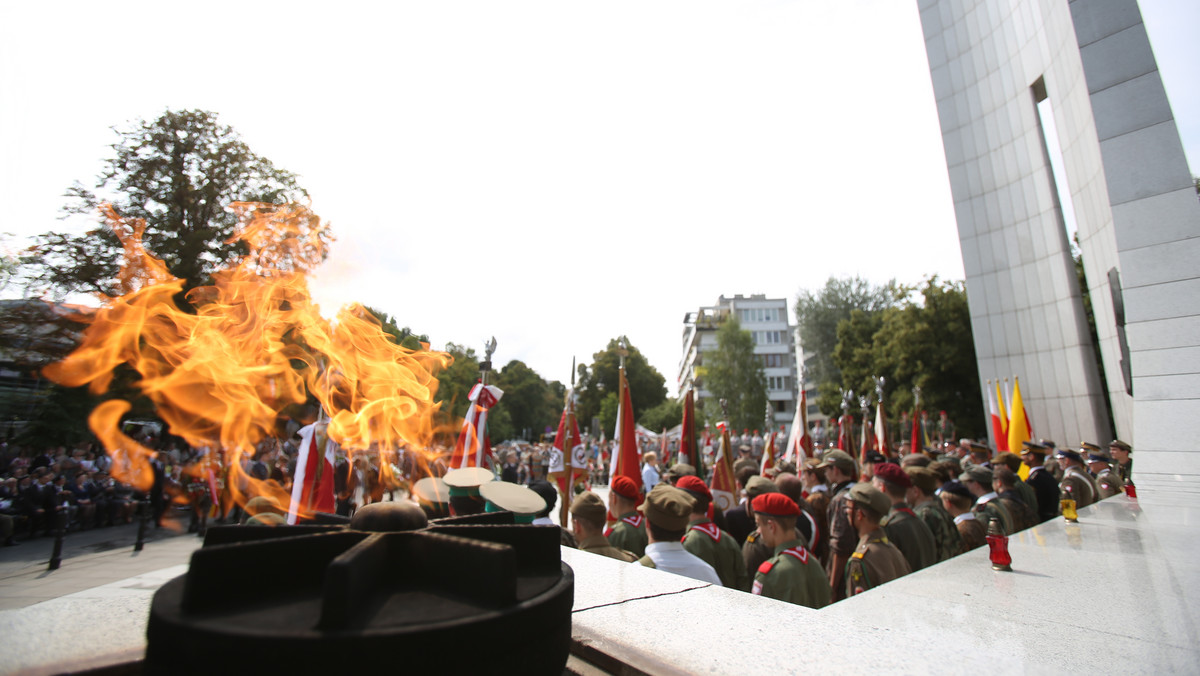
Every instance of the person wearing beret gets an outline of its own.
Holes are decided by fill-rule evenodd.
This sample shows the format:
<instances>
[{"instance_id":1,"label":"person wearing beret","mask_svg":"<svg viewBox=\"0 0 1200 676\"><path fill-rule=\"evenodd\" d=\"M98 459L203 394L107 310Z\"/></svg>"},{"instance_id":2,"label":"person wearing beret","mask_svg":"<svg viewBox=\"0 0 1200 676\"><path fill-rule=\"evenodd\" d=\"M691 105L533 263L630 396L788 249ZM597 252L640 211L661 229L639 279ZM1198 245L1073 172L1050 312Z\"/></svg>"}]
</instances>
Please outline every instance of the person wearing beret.
<instances>
[{"instance_id":1,"label":"person wearing beret","mask_svg":"<svg viewBox=\"0 0 1200 676\"><path fill-rule=\"evenodd\" d=\"M751 501L762 542L773 548L773 556L757 568L751 592L765 597L818 609L830 604L832 594L827 577L817 557L808 550L802 540L797 537L796 523L801 514L797 504L783 493L764 493Z\"/></svg>"},{"instance_id":2,"label":"person wearing beret","mask_svg":"<svg viewBox=\"0 0 1200 676\"><path fill-rule=\"evenodd\" d=\"M937 473L927 467L910 466L903 469L910 479L911 485L906 492L906 501L911 505L913 510L931 531L935 542L938 562L944 561L963 552L962 538L951 516L934 496L937 488Z\"/></svg>"},{"instance_id":3,"label":"person wearing beret","mask_svg":"<svg viewBox=\"0 0 1200 676\"><path fill-rule=\"evenodd\" d=\"M676 487L686 492L694 501L686 535L682 541L684 548L713 567L726 588L749 591L749 581L741 550L732 536L707 518L708 508L712 500L711 492L705 483L696 476L684 475L677 480Z\"/></svg>"},{"instance_id":4,"label":"person wearing beret","mask_svg":"<svg viewBox=\"0 0 1200 676\"><path fill-rule=\"evenodd\" d=\"M1132 483L1132 460L1131 456L1132 450L1131 445L1118 439L1114 439L1109 445L1109 451L1112 457L1116 462L1116 472L1125 483Z\"/></svg>"},{"instance_id":5,"label":"person wearing beret","mask_svg":"<svg viewBox=\"0 0 1200 676\"><path fill-rule=\"evenodd\" d=\"M975 464L967 468L957 479L964 485L975 498L975 503L972 510L981 521L987 526L993 519L997 520L1005 536L1014 532L1014 523L1012 517L998 497L993 487L993 471Z\"/></svg>"},{"instance_id":6,"label":"person wearing beret","mask_svg":"<svg viewBox=\"0 0 1200 676\"><path fill-rule=\"evenodd\" d=\"M636 561L638 557L631 552L613 547L603 533L607 509L602 499L591 491L584 491L577 496L569 508L571 515L571 530L577 541L579 550L627 562Z\"/></svg>"},{"instance_id":7,"label":"person wearing beret","mask_svg":"<svg viewBox=\"0 0 1200 676\"><path fill-rule=\"evenodd\" d=\"M917 571L938 562L938 548L931 529L920 519L906 502L907 491L913 485L908 475L900 466L893 463L883 462L875 466L872 484L889 498L891 508L880 523L891 542L903 553L912 571Z\"/></svg>"},{"instance_id":8,"label":"person wearing beret","mask_svg":"<svg viewBox=\"0 0 1200 676\"><path fill-rule=\"evenodd\" d=\"M1055 518L1059 512L1059 490L1058 483L1044 465L1048 449L1037 441L1028 440L1023 443L1021 454L1022 462L1031 469L1025 482L1034 491L1036 502L1035 509L1039 523Z\"/></svg>"},{"instance_id":9,"label":"person wearing beret","mask_svg":"<svg viewBox=\"0 0 1200 676\"><path fill-rule=\"evenodd\" d=\"M971 492L962 484L957 481L950 481L942 485L939 494L940 499L945 510L953 517L955 526L962 539L964 552L983 546L986 542L986 527L981 520L977 519L972 509L975 499Z\"/></svg>"},{"instance_id":10,"label":"person wearing beret","mask_svg":"<svg viewBox=\"0 0 1200 676\"><path fill-rule=\"evenodd\" d=\"M752 505L754 499L763 494L780 492L774 482L759 475L751 476L746 486L747 499L740 507L748 516L750 527L754 529L748 533L741 545L741 550L745 568L748 572L756 570L765 561L772 556L773 548L765 544L761 538L761 533L757 530Z\"/></svg>"},{"instance_id":11,"label":"person wearing beret","mask_svg":"<svg viewBox=\"0 0 1200 676\"><path fill-rule=\"evenodd\" d=\"M847 501L857 473L854 459L841 450L827 450L816 468L823 469L831 487L830 491L831 497L827 511L829 522L829 557L826 566L835 601L842 599L846 586L843 580L847 562L854 551L859 538L858 534L848 520Z\"/></svg>"},{"instance_id":12,"label":"person wearing beret","mask_svg":"<svg viewBox=\"0 0 1200 676\"><path fill-rule=\"evenodd\" d=\"M1060 490L1060 499L1074 499L1076 509L1086 507L1094 503L1097 499L1098 487L1087 473L1084 467L1082 456L1078 452L1067 449L1059 449L1055 456L1064 470L1063 477L1059 484Z\"/></svg>"},{"instance_id":13,"label":"person wearing beret","mask_svg":"<svg viewBox=\"0 0 1200 676\"><path fill-rule=\"evenodd\" d=\"M847 518L859 535L859 543L847 562L844 574L846 597L853 596L898 578L911 572L908 562L898 548L890 542L880 523L884 516L891 510L892 501L871 484L857 482L848 493L845 507Z\"/></svg>"},{"instance_id":14,"label":"person wearing beret","mask_svg":"<svg viewBox=\"0 0 1200 676\"><path fill-rule=\"evenodd\" d=\"M1125 483L1112 467L1112 458L1104 451L1098 447L1094 447L1089 452L1087 457L1089 470L1094 476L1099 489L1099 499L1104 499L1123 492Z\"/></svg>"},{"instance_id":15,"label":"person wearing beret","mask_svg":"<svg viewBox=\"0 0 1200 676\"><path fill-rule=\"evenodd\" d=\"M645 555L638 560L641 565L707 582L716 585L722 585L721 579L711 565L684 549L682 543L692 512L692 498L684 491L664 483L657 486L647 495L645 501L638 508L646 516L649 541Z\"/></svg>"},{"instance_id":16,"label":"person wearing beret","mask_svg":"<svg viewBox=\"0 0 1200 676\"><path fill-rule=\"evenodd\" d=\"M648 542L645 518L637 509L637 503L640 496L640 489L634 481L627 476L619 475L613 477L610 484L609 505L610 514L617 515L617 521L605 534L613 547L631 552L640 557L644 555Z\"/></svg>"}]
</instances>

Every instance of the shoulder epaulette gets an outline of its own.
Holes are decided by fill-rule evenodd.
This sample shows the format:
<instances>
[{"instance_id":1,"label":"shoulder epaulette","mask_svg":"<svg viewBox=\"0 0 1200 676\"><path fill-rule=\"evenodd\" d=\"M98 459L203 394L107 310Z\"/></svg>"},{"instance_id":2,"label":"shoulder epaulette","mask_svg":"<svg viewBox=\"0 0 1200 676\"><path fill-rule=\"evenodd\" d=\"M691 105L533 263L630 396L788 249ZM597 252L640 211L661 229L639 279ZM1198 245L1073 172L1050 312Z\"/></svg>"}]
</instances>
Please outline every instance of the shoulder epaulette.
<instances>
[{"instance_id":1,"label":"shoulder epaulette","mask_svg":"<svg viewBox=\"0 0 1200 676\"><path fill-rule=\"evenodd\" d=\"M769 574L775 564L771 561L764 561L758 569L758 572L764 574L764 575Z\"/></svg>"}]
</instances>

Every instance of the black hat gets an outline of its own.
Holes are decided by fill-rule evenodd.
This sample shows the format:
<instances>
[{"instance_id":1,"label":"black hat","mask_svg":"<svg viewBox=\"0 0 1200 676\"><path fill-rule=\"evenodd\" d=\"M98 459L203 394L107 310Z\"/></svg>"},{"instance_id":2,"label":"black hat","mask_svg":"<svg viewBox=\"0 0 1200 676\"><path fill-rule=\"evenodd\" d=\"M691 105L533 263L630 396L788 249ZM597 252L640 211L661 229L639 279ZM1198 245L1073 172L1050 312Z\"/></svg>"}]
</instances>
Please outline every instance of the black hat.
<instances>
[{"instance_id":1,"label":"black hat","mask_svg":"<svg viewBox=\"0 0 1200 676\"><path fill-rule=\"evenodd\" d=\"M1055 457L1060 458L1070 459L1080 463L1084 463L1084 460L1081 454L1073 450L1065 449L1059 449L1056 453Z\"/></svg>"},{"instance_id":2,"label":"black hat","mask_svg":"<svg viewBox=\"0 0 1200 676\"><path fill-rule=\"evenodd\" d=\"M944 482L939 491L939 494L944 493L961 496L973 501L974 497L966 486L957 481Z\"/></svg>"}]
</instances>

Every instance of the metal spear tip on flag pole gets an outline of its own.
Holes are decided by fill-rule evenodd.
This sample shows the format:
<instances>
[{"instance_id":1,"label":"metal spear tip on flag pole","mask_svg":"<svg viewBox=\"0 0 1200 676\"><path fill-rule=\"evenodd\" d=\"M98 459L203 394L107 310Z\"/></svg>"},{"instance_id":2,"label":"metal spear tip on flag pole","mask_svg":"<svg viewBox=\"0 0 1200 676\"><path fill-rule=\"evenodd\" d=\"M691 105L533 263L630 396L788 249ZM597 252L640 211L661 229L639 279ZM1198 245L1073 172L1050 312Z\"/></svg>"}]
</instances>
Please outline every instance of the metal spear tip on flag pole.
<instances>
[{"instance_id":1,"label":"metal spear tip on flag pole","mask_svg":"<svg viewBox=\"0 0 1200 676\"><path fill-rule=\"evenodd\" d=\"M920 399L921 389L919 385L912 387L912 393L914 397L914 407L919 405Z\"/></svg>"},{"instance_id":2,"label":"metal spear tip on flag pole","mask_svg":"<svg viewBox=\"0 0 1200 676\"><path fill-rule=\"evenodd\" d=\"M884 396L885 377L878 377L872 376L873 382L874 380L877 397L879 402L882 403Z\"/></svg>"},{"instance_id":3,"label":"metal spear tip on flag pole","mask_svg":"<svg viewBox=\"0 0 1200 676\"><path fill-rule=\"evenodd\" d=\"M481 381L486 387L488 378L487 377L492 369L492 364L491 359L497 346L497 342L494 336L489 340L484 342L485 355L484 360L480 362Z\"/></svg>"}]
</instances>

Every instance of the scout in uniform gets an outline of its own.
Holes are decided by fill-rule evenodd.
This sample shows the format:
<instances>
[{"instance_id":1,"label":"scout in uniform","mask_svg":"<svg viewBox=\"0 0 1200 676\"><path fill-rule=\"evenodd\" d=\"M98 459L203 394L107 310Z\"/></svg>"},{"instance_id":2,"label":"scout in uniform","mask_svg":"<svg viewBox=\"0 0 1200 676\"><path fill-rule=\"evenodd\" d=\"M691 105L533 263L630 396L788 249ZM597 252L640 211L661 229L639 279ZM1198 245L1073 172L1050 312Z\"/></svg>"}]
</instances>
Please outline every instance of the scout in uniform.
<instances>
[{"instance_id":1,"label":"scout in uniform","mask_svg":"<svg viewBox=\"0 0 1200 676\"><path fill-rule=\"evenodd\" d=\"M904 468L912 484L906 493L907 500L916 514L932 532L937 551L937 562L944 561L963 552L962 537L954 523L953 517L945 510L940 501L934 497L937 486L937 473L927 467L911 466Z\"/></svg>"},{"instance_id":2,"label":"scout in uniform","mask_svg":"<svg viewBox=\"0 0 1200 676\"><path fill-rule=\"evenodd\" d=\"M980 547L986 543L986 526L975 514L972 509L975 499L971 492L957 480L944 483L939 492L939 496L944 509L953 517L954 523L962 539L964 552Z\"/></svg>"},{"instance_id":3,"label":"scout in uniform","mask_svg":"<svg viewBox=\"0 0 1200 676\"><path fill-rule=\"evenodd\" d=\"M653 488L639 508L646 517L649 542L646 548L646 554L637 561L642 565L717 585L722 585L720 578L711 565L684 549L681 541L686 533L686 529L692 513L693 500L686 492L664 483Z\"/></svg>"},{"instance_id":4,"label":"scout in uniform","mask_svg":"<svg viewBox=\"0 0 1200 676\"><path fill-rule=\"evenodd\" d=\"M761 539L769 546L773 547L773 556L758 567L751 592L757 595L818 609L830 604L832 593L826 575L815 555L811 554L800 539L796 538L796 521L800 514L798 505L782 493L766 493L755 498L752 505Z\"/></svg>"},{"instance_id":5,"label":"scout in uniform","mask_svg":"<svg viewBox=\"0 0 1200 676\"><path fill-rule=\"evenodd\" d=\"M632 553L612 546L603 533L607 509L602 499L591 491L584 491L577 496L569 508L571 515L571 529L578 543L578 548L583 551L627 562L636 561L638 557Z\"/></svg>"},{"instance_id":6,"label":"scout in uniform","mask_svg":"<svg viewBox=\"0 0 1200 676\"><path fill-rule=\"evenodd\" d=\"M850 490L857 475L854 459L841 450L830 450L825 452L817 468L823 469L831 485L830 493L831 497L828 509L830 548L829 559L826 565L835 601L842 598L846 586L843 581L846 564L855 547L859 537L849 522L846 508Z\"/></svg>"},{"instance_id":7,"label":"scout in uniform","mask_svg":"<svg viewBox=\"0 0 1200 676\"><path fill-rule=\"evenodd\" d=\"M546 501L537 493L525 486L502 481L491 481L481 485L479 489L481 496L485 501L485 513L505 511L512 513L516 524L528 524L533 522L536 514L542 511L546 506Z\"/></svg>"},{"instance_id":8,"label":"scout in uniform","mask_svg":"<svg viewBox=\"0 0 1200 676\"><path fill-rule=\"evenodd\" d=\"M931 530L915 513L906 502L907 491L912 485L908 475L896 463L878 463L874 469L873 485L888 497L890 504L889 511L880 524L891 542L903 553L912 571L920 570L938 561L937 545Z\"/></svg>"},{"instance_id":9,"label":"scout in uniform","mask_svg":"<svg viewBox=\"0 0 1200 676\"><path fill-rule=\"evenodd\" d=\"M724 587L745 591L749 590L749 581L741 550L732 536L718 527L707 516L708 507L712 499L711 492L702 480L695 476L685 475L677 479L676 487L688 493L694 501L687 532L682 541L684 548L710 565L715 569Z\"/></svg>"},{"instance_id":10,"label":"scout in uniform","mask_svg":"<svg viewBox=\"0 0 1200 676\"><path fill-rule=\"evenodd\" d=\"M1019 472L1023 463L1022 458L1015 453L1004 451L993 458L993 468L1004 466L1009 468L1017 476L1013 486L1023 503L1036 513L1038 506L1037 496L1033 488L1024 481L1020 479Z\"/></svg>"},{"instance_id":11,"label":"scout in uniform","mask_svg":"<svg viewBox=\"0 0 1200 676\"><path fill-rule=\"evenodd\" d=\"M755 528L752 503L755 498L763 494L780 492L773 481L759 475L754 475L749 478L746 484L747 499L739 508L744 509L752 529L745 538L742 544L741 549L745 570L750 571L756 570L762 563L772 556L773 548L768 546L762 541L760 532Z\"/></svg>"},{"instance_id":12,"label":"scout in uniform","mask_svg":"<svg viewBox=\"0 0 1200 676\"><path fill-rule=\"evenodd\" d=\"M1124 483L1132 483L1132 460L1131 456L1132 450L1131 445L1118 439L1114 439L1109 445L1109 452L1116 462L1115 470Z\"/></svg>"},{"instance_id":13,"label":"scout in uniform","mask_svg":"<svg viewBox=\"0 0 1200 676\"><path fill-rule=\"evenodd\" d=\"M1064 468L1064 474L1060 484L1060 499L1074 499L1076 510L1093 504L1097 498L1097 490L1093 486L1093 481L1083 468L1083 458L1077 451L1062 449L1056 453L1056 457Z\"/></svg>"},{"instance_id":14,"label":"scout in uniform","mask_svg":"<svg viewBox=\"0 0 1200 676\"><path fill-rule=\"evenodd\" d=\"M444 475L443 479L448 488L451 511L453 515L459 516L484 513L486 507L485 502L480 493L480 485L494 481L495 476L490 469L476 467L467 467L450 470Z\"/></svg>"},{"instance_id":15,"label":"scout in uniform","mask_svg":"<svg viewBox=\"0 0 1200 676\"><path fill-rule=\"evenodd\" d=\"M616 523L605 535L613 547L631 552L640 557L644 555L648 540L644 516L637 511L637 503L639 496L639 489L633 480L625 476L615 476L611 480L609 511L615 515L619 515Z\"/></svg>"},{"instance_id":16,"label":"scout in uniform","mask_svg":"<svg viewBox=\"0 0 1200 676\"><path fill-rule=\"evenodd\" d=\"M1094 445L1087 455L1088 468L1095 476L1096 483L1099 489L1099 499L1104 499L1124 492L1124 482L1119 475L1112 467L1112 458L1104 451Z\"/></svg>"},{"instance_id":17,"label":"scout in uniform","mask_svg":"<svg viewBox=\"0 0 1200 676\"><path fill-rule=\"evenodd\" d=\"M890 511L892 503L889 498L873 486L865 483L857 483L849 490L846 509L847 517L859 535L859 543L847 562L844 576L846 588L845 596L850 597L898 578L911 572L908 562L898 548L891 544L879 524L885 514Z\"/></svg>"}]
</instances>

